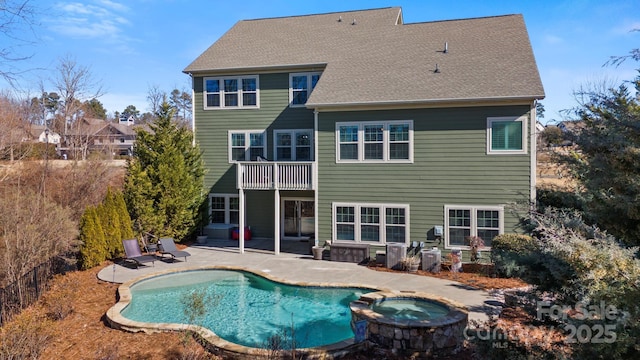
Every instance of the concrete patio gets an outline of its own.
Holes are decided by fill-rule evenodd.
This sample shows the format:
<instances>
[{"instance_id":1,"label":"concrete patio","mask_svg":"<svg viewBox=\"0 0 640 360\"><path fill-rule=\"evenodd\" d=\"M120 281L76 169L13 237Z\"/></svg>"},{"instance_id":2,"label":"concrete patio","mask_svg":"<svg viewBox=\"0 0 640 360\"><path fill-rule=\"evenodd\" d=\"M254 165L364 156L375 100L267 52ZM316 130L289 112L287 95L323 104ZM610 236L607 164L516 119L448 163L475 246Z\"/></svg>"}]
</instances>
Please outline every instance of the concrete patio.
<instances>
[{"instance_id":1,"label":"concrete patio","mask_svg":"<svg viewBox=\"0 0 640 360\"><path fill-rule=\"evenodd\" d=\"M240 266L248 269L261 271L294 282L319 283L346 283L400 291L417 291L445 297L468 306L470 319L486 320L488 315L497 311L491 304L496 302L486 291L474 289L456 282L431 277L399 272L388 272L376 271L355 263L334 262L326 260L314 260L311 255L307 255L309 243L294 241L282 241L280 256L272 254L273 240L253 240L248 242L244 254L240 254L237 247L237 241L223 240L210 240L205 244L194 244L186 249L191 255L185 263L184 258L172 260L167 256L155 262L155 266L141 266L137 269L130 265L115 264L104 268L98 274L98 278L104 281L120 283L142 276L171 269L223 265L230 266Z\"/></svg>"}]
</instances>

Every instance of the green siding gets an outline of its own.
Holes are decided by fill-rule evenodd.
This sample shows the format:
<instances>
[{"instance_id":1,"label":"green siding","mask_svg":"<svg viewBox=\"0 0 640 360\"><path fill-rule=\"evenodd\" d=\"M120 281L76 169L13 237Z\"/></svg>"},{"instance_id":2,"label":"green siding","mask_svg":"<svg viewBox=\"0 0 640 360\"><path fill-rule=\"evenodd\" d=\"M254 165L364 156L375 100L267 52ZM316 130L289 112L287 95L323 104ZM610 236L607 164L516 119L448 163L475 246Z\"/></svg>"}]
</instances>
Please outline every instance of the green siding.
<instances>
[{"instance_id":1,"label":"green siding","mask_svg":"<svg viewBox=\"0 0 640 360\"><path fill-rule=\"evenodd\" d=\"M425 241L425 235L435 225L444 225L444 205L491 205L512 203L519 200L529 200L530 154L514 155L486 155L486 117L529 115L529 106L503 106L372 111L320 112L319 117L318 160L319 164L318 207L319 240L332 239L332 202L381 203L410 204L410 241ZM204 154L203 159L209 170L205 178L205 186L213 193L236 193L236 166L228 162L228 130L267 130L267 158L273 159L273 131L279 129L313 129L313 112L305 108L288 108L288 73L259 75L260 109L203 110L202 77L194 77L196 137ZM335 123L346 121L379 121L384 120L414 120L414 164L336 163ZM247 225L251 226L255 236L272 238L274 217L273 209L274 191L246 191ZM505 232L514 231L518 220L505 210ZM281 197L313 197L313 191L300 192L281 192Z\"/></svg>"},{"instance_id":2,"label":"green siding","mask_svg":"<svg viewBox=\"0 0 640 360\"><path fill-rule=\"evenodd\" d=\"M318 239L330 239L332 235L332 202L377 203L397 203L410 205L410 241L424 241L427 233L436 225L444 225L444 205L492 205L512 203L519 200L529 201L530 155L486 155L486 118L494 116L520 116L529 112L529 106L514 106L510 107L474 107L450 109L431 109L319 113L319 232ZM414 164L336 163L335 122L367 121L414 120ZM518 220L505 210L505 231L514 231Z\"/></svg>"},{"instance_id":3,"label":"green siding","mask_svg":"<svg viewBox=\"0 0 640 360\"><path fill-rule=\"evenodd\" d=\"M303 108L289 108L288 99L289 73L267 74L259 75L259 88L260 109L234 109L204 110L203 101L203 77L194 77L195 136L203 152L203 159L208 170L205 176L205 188L214 193L237 193L236 178L237 166L228 162L228 130L267 130L267 158L273 159L273 131L280 129L313 129L313 111ZM247 215L247 225L251 226L254 234L261 237L273 237L273 203L274 195L273 191L246 191Z\"/></svg>"}]
</instances>

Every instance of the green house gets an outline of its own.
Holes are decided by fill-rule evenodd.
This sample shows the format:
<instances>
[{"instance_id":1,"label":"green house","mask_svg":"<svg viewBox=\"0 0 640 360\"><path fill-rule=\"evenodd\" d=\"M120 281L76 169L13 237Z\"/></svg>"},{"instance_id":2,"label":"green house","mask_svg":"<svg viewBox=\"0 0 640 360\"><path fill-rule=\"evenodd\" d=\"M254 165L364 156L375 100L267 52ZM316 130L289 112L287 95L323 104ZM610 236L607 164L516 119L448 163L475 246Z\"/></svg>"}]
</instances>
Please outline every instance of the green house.
<instances>
[{"instance_id":1,"label":"green house","mask_svg":"<svg viewBox=\"0 0 640 360\"><path fill-rule=\"evenodd\" d=\"M250 226L253 237L273 238L275 253L279 253L282 240L308 239L317 244L362 243L381 248L388 244L423 242L444 249L465 248L467 236L480 236L489 247L495 235L514 231L518 221L505 207L510 203L535 199L535 105L544 92L522 15L512 15L405 24L400 7L240 21L183 70L193 78L195 136L203 151L208 172L205 181L209 191L211 228L226 236L228 228ZM244 233L239 234L240 252L244 251Z\"/></svg>"}]
</instances>

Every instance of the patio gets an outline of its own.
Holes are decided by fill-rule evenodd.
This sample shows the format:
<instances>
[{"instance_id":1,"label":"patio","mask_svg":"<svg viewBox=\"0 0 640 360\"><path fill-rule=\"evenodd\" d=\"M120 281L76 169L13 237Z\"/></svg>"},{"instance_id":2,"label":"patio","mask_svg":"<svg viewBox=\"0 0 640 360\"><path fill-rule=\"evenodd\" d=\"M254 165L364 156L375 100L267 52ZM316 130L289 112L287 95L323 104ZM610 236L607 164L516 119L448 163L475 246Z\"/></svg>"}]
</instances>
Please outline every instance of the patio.
<instances>
[{"instance_id":1,"label":"patio","mask_svg":"<svg viewBox=\"0 0 640 360\"><path fill-rule=\"evenodd\" d=\"M354 263L334 262L323 260L314 260L308 252L309 246L307 242L293 241L282 241L282 252L278 255L273 255L273 239L248 241L244 254L240 254L237 247L237 241L225 240L210 240L205 244L195 244L185 250L192 254L186 262L182 259L177 259L173 262L167 258L155 262L155 266L141 266L137 269L115 264L104 268L98 274L98 278L104 281L120 283L145 275L180 268L196 268L204 266L238 266L267 273L273 276L295 282L345 284L354 284L400 291L418 291L444 297L461 303L469 307L469 319L486 320L489 314L496 312L496 308L490 304L496 301L485 291L471 288L457 282L430 277L398 272L379 272Z\"/></svg>"}]
</instances>

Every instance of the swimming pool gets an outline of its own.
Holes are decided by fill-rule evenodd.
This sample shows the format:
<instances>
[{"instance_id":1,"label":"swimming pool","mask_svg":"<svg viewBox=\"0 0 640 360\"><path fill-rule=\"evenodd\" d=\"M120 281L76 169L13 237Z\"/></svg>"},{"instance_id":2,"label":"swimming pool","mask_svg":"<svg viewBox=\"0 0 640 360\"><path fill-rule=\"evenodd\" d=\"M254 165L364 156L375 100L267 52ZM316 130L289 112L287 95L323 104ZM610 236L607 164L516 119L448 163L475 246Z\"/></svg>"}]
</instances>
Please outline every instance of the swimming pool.
<instances>
[{"instance_id":1,"label":"swimming pool","mask_svg":"<svg viewBox=\"0 0 640 360\"><path fill-rule=\"evenodd\" d=\"M350 325L351 317L349 306L350 302L376 289L344 287L297 286L274 281L250 272L235 270L209 269L177 272L153 277L136 282L130 286L130 302L120 311L123 317L140 323L167 323L182 324L188 322L189 316L185 311L185 299L195 292L202 294L208 307L204 315L195 319L194 324L209 329L221 338L235 344L256 348L269 348L269 340L274 336L286 341L280 345L285 349L292 347L291 338L295 339L295 348L305 348L329 345L349 339L354 336Z\"/></svg>"}]
</instances>

